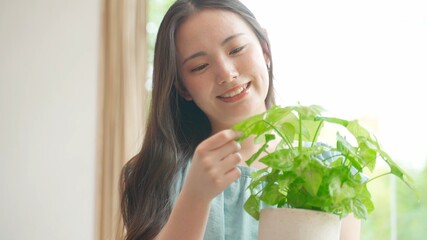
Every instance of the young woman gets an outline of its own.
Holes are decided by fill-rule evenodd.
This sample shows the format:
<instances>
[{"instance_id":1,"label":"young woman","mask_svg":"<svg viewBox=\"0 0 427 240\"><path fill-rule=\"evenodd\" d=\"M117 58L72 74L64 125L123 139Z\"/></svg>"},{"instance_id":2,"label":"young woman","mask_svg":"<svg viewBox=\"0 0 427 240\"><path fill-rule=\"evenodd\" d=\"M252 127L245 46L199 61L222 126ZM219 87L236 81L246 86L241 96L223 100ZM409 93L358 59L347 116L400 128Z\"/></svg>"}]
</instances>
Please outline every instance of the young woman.
<instances>
[{"instance_id":1,"label":"young woman","mask_svg":"<svg viewBox=\"0 0 427 240\"><path fill-rule=\"evenodd\" d=\"M172 239L176 240L207 239L218 240L222 239L245 240L257 239L258 222L244 211L243 204L249 195L246 189L250 181L248 175L255 169L244 166L244 161L256 151L256 147L250 139L240 144L235 141L241 134L229 129L236 123L246 118L264 111L274 103L272 61L269 42L266 34L250 11L239 0L178 0L168 10L162 22L158 33L155 50L152 99L145 138L141 151L123 167L122 178L122 212L126 233L126 239ZM260 163L254 163L253 167L261 167Z\"/></svg>"}]
</instances>

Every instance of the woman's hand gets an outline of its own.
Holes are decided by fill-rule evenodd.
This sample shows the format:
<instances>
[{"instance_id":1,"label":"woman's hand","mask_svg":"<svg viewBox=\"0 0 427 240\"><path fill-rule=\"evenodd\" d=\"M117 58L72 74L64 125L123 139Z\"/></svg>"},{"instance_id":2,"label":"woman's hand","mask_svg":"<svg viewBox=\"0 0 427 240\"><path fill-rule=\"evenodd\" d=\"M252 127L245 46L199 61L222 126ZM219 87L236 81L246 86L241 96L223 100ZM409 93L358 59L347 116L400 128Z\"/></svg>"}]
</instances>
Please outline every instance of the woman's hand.
<instances>
[{"instance_id":1,"label":"woman's hand","mask_svg":"<svg viewBox=\"0 0 427 240\"><path fill-rule=\"evenodd\" d=\"M241 137L241 133L231 130L223 130L210 137L198 145L195 151L187 177L182 190L182 193L189 197L203 201L210 202L214 197L220 193L233 182L237 180L240 177L241 173L237 166L241 162L242 158L239 152L241 146L236 140Z\"/></svg>"},{"instance_id":2,"label":"woman's hand","mask_svg":"<svg viewBox=\"0 0 427 240\"><path fill-rule=\"evenodd\" d=\"M203 239L209 213L209 209L211 200L233 182L239 178L241 173L237 166L241 161L242 158L239 152L240 148L240 144L235 141L242 135L240 133L232 130L223 130L205 140L197 146L193 157L192 162L181 192L178 197L174 207L166 224L156 238L156 240L171 239Z\"/></svg>"}]
</instances>

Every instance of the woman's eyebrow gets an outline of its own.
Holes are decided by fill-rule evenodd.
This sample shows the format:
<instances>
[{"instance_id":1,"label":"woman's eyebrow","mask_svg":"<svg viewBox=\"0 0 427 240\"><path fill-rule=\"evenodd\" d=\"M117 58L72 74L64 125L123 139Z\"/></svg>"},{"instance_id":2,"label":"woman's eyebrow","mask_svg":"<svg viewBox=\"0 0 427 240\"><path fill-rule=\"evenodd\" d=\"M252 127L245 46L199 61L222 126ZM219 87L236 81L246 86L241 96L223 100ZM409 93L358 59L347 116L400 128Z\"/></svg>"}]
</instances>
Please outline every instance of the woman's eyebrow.
<instances>
[{"instance_id":1,"label":"woman's eyebrow","mask_svg":"<svg viewBox=\"0 0 427 240\"><path fill-rule=\"evenodd\" d=\"M232 35L223 40L223 43L222 41L221 46L225 45L226 43L237 37L241 35L244 35L244 33L239 33Z\"/></svg>"},{"instance_id":2,"label":"woman's eyebrow","mask_svg":"<svg viewBox=\"0 0 427 240\"><path fill-rule=\"evenodd\" d=\"M183 65L188 61L190 60L198 57L207 55L207 53L203 51L199 51L191 55L184 60L182 64ZM221 42L221 46L223 46L228 42L237 37L241 35L244 35L244 33L238 33L233 35L232 35L226 38Z\"/></svg>"},{"instance_id":3,"label":"woman's eyebrow","mask_svg":"<svg viewBox=\"0 0 427 240\"><path fill-rule=\"evenodd\" d=\"M182 64L183 65L188 61L190 60L198 57L207 55L207 53L203 51L198 51L200 52L197 52L193 54L184 60Z\"/></svg>"}]
</instances>

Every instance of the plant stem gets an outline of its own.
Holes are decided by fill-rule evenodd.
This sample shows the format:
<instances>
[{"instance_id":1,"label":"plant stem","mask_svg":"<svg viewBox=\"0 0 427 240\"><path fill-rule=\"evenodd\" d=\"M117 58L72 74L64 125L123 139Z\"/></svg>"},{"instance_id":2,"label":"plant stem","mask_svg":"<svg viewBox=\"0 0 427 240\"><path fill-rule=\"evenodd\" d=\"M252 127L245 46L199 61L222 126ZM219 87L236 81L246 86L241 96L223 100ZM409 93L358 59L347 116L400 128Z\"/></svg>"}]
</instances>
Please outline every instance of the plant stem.
<instances>
[{"instance_id":1,"label":"plant stem","mask_svg":"<svg viewBox=\"0 0 427 240\"><path fill-rule=\"evenodd\" d=\"M301 154L302 150L302 121L301 116L298 112L299 128L298 144L298 150Z\"/></svg>"},{"instance_id":2,"label":"plant stem","mask_svg":"<svg viewBox=\"0 0 427 240\"><path fill-rule=\"evenodd\" d=\"M275 126L269 122L265 121L267 120L261 120L264 122L270 126L271 126L274 131L275 129L275 133L276 131L282 139L285 140L286 143L290 149L293 149L293 147L286 135L283 135L282 132L277 129L276 126Z\"/></svg>"},{"instance_id":3,"label":"plant stem","mask_svg":"<svg viewBox=\"0 0 427 240\"><path fill-rule=\"evenodd\" d=\"M383 176L390 174L391 174L391 172L387 172L382 174L381 174L374 177L368 180L367 183L371 182L371 181Z\"/></svg>"},{"instance_id":4,"label":"plant stem","mask_svg":"<svg viewBox=\"0 0 427 240\"><path fill-rule=\"evenodd\" d=\"M317 128L314 136L312 142L311 147L313 147L320 132L321 127L324 121L322 120L321 120Z\"/></svg>"}]
</instances>

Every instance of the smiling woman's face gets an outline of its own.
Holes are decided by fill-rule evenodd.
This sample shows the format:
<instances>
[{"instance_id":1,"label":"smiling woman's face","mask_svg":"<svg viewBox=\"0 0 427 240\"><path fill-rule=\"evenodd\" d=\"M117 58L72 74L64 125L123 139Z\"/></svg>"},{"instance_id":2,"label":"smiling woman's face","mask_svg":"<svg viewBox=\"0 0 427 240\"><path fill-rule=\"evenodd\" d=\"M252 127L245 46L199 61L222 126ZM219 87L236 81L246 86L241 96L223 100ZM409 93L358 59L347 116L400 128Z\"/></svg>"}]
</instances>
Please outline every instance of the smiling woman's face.
<instances>
[{"instance_id":1,"label":"smiling woman's face","mask_svg":"<svg viewBox=\"0 0 427 240\"><path fill-rule=\"evenodd\" d=\"M194 101L210 120L213 133L230 127L234 124L248 117L266 111L265 101L269 86L269 78L267 65L270 61L267 54L267 48L265 44L261 45L251 28L237 14L227 11L210 9L201 11L189 17L178 29L176 35L176 43L178 54L178 67L183 84L185 88L181 90L181 94L185 99Z\"/></svg>"}]
</instances>

